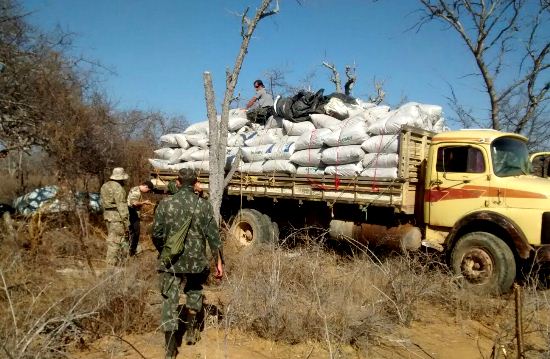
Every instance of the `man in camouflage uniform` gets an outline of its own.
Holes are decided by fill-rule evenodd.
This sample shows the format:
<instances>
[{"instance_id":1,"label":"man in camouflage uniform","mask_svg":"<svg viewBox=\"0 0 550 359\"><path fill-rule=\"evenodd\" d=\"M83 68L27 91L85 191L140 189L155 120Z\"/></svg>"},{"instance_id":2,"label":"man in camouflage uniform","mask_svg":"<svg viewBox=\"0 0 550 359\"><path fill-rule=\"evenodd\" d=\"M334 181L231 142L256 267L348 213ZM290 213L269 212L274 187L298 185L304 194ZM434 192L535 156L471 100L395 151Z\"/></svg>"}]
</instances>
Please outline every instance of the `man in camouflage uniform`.
<instances>
[{"instance_id":1,"label":"man in camouflage uniform","mask_svg":"<svg viewBox=\"0 0 550 359\"><path fill-rule=\"evenodd\" d=\"M113 171L109 181L103 184L100 190L100 196L103 209L103 215L106 222L108 232L107 243L107 251L106 260L109 265L118 265L127 256L128 248L127 231L129 227L129 216L128 207L126 199L126 193L123 187L125 181L128 177L123 168L117 166Z\"/></svg>"},{"instance_id":2,"label":"man in camouflage uniform","mask_svg":"<svg viewBox=\"0 0 550 359\"><path fill-rule=\"evenodd\" d=\"M141 194L150 192L154 187L152 181L146 180L138 186L132 187L129 192L127 199L129 214L130 225L129 228L129 255L133 256L136 254L140 236L140 211L141 207L152 203L149 201L144 201Z\"/></svg>"},{"instance_id":3,"label":"man in camouflage uniform","mask_svg":"<svg viewBox=\"0 0 550 359\"><path fill-rule=\"evenodd\" d=\"M175 358L177 351L177 347L175 335L178 328L178 320L179 288L185 279L184 292L186 296L187 313L185 322L186 328L185 339L187 344L191 345L201 338L196 316L202 309L203 296L202 288L209 275L209 261L206 255L206 245L207 241L212 254L216 261L216 277L220 278L223 274L222 244L220 239L217 225L214 219L213 209L208 201L195 194L193 187L197 180L196 174L191 170L182 168L179 172L176 182L178 190L175 194L162 200L156 210L152 232L152 240L160 254L167 238L180 229L190 215L192 220L184 242L184 252L167 266L161 264L159 268L161 293L163 298L162 317L162 328L165 333L166 347L166 358Z\"/></svg>"}]
</instances>

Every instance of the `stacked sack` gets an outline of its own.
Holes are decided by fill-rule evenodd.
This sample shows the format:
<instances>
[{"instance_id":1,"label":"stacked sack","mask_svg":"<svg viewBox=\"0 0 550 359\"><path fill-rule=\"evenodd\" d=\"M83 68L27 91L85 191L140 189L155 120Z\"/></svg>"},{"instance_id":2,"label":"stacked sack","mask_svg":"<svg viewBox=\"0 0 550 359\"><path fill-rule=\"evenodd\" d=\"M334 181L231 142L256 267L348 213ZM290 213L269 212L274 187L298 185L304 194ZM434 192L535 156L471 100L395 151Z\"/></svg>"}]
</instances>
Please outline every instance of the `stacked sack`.
<instances>
[{"instance_id":1,"label":"stacked sack","mask_svg":"<svg viewBox=\"0 0 550 359\"><path fill-rule=\"evenodd\" d=\"M241 162L237 164L239 171L245 173L281 173L307 175L331 175L349 177L357 176L381 179L397 179L398 157L398 135L402 126L407 125L440 133L445 130L441 107L411 102L393 110L386 106L380 106L357 99L349 103L337 97L332 97L323 105L298 122L275 116L270 117L265 125L250 124L246 117L246 109L235 109L230 111L229 120L228 146L226 156L226 170L233 165L237 152L241 150ZM182 134L169 134L161 136L162 148L155 151L156 158L149 160L153 167L159 170L189 168L201 171L209 171L208 121L190 125Z\"/></svg>"}]
</instances>

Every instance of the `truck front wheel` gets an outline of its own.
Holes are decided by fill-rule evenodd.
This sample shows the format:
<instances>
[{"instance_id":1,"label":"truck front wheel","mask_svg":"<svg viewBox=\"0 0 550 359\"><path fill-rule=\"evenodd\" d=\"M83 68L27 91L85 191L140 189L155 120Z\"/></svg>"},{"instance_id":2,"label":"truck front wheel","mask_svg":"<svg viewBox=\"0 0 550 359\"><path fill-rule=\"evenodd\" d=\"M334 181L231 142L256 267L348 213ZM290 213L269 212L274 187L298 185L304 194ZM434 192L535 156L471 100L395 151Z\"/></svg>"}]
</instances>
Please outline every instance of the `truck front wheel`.
<instances>
[{"instance_id":1,"label":"truck front wheel","mask_svg":"<svg viewBox=\"0 0 550 359\"><path fill-rule=\"evenodd\" d=\"M516 264L514 256L509 246L503 241L494 235L486 232L472 232L461 237L456 244L451 253L451 264L453 272L460 276L462 285L466 288L471 290L479 294L501 294L509 291L514 281L516 273Z\"/></svg>"},{"instance_id":2,"label":"truck front wheel","mask_svg":"<svg viewBox=\"0 0 550 359\"><path fill-rule=\"evenodd\" d=\"M254 209L241 209L234 219L230 228L230 234L241 246L248 246L260 243L266 244L273 243L278 238L278 226L275 228L269 217Z\"/></svg>"}]
</instances>

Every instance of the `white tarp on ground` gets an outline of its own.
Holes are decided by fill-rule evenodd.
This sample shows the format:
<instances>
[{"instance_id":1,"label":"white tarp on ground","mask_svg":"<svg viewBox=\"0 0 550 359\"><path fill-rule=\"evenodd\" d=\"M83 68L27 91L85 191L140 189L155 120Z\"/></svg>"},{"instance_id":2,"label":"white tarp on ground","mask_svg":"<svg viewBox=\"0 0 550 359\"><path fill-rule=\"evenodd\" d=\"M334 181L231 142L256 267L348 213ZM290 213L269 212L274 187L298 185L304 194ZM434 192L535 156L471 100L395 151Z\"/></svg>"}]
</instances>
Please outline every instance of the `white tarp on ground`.
<instances>
[{"instance_id":1,"label":"white tarp on ground","mask_svg":"<svg viewBox=\"0 0 550 359\"><path fill-rule=\"evenodd\" d=\"M331 147L323 150L321 156L322 162L328 165L336 165L354 163L358 162L362 160L365 154L363 150L360 145L348 145L350 146Z\"/></svg>"},{"instance_id":2,"label":"white tarp on ground","mask_svg":"<svg viewBox=\"0 0 550 359\"><path fill-rule=\"evenodd\" d=\"M322 149L318 148L319 149L308 149L297 151L290 157L290 161L294 163L299 166L314 167L319 167L322 165L321 161Z\"/></svg>"}]
</instances>

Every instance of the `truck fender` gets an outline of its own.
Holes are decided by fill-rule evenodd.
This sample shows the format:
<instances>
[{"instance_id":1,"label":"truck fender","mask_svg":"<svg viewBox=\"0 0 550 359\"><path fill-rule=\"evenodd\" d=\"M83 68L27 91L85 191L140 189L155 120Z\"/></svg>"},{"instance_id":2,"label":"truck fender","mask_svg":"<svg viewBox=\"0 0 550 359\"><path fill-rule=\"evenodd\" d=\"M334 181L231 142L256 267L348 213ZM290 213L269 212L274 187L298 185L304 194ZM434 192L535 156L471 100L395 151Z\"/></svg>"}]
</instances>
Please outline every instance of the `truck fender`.
<instances>
[{"instance_id":1,"label":"truck fender","mask_svg":"<svg viewBox=\"0 0 550 359\"><path fill-rule=\"evenodd\" d=\"M457 234L461 234L461 230L473 222L478 221L486 221L494 223L505 231L506 231L512 241L518 255L521 259L528 259L531 253L534 249L528 242L526 236L520 228L515 222L499 213L487 211L480 211L478 212L470 213L456 222L447 238L446 248L452 248L456 243L460 236Z\"/></svg>"}]
</instances>

